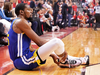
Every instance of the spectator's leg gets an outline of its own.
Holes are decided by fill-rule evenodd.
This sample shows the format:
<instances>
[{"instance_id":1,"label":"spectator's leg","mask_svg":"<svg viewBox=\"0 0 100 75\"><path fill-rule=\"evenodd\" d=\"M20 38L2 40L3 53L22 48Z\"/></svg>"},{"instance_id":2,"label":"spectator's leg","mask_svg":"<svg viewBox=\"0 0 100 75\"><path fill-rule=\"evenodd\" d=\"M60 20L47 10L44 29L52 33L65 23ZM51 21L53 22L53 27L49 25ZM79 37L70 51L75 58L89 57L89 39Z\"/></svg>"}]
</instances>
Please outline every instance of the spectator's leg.
<instances>
[{"instance_id":1,"label":"spectator's leg","mask_svg":"<svg viewBox=\"0 0 100 75\"><path fill-rule=\"evenodd\" d=\"M69 28L71 25L70 22L71 24L71 19L72 15L70 14L68 14L68 24Z\"/></svg>"},{"instance_id":2,"label":"spectator's leg","mask_svg":"<svg viewBox=\"0 0 100 75\"><path fill-rule=\"evenodd\" d=\"M55 27L56 25L57 14L53 14L54 24Z\"/></svg>"},{"instance_id":3,"label":"spectator's leg","mask_svg":"<svg viewBox=\"0 0 100 75\"><path fill-rule=\"evenodd\" d=\"M37 21L33 21L32 24L31 28L35 31L33 32L36 32L38 26L38 22Z\"/></svg>"}]
</instances>

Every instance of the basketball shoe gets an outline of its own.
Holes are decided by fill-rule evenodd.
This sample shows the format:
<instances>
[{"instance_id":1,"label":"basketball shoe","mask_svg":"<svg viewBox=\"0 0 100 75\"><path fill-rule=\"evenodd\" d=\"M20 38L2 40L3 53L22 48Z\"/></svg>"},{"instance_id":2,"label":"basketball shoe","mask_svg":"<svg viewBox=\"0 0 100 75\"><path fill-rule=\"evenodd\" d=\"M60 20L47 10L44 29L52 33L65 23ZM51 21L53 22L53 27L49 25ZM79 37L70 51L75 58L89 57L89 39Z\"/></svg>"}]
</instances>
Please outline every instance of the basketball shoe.
<instances>
[{"instance_id":1,"label":"basketball shoe","mask_svg":"<svg viewBox=\"0 0 100 75\"><path fill-rule=\"evenodd\" d=\"M82 61L82 65L89 65L89 55L86 55L86 56L82 58L81 56L80 60Z\"/></svg>"},{"instance_id":2,"label":"basketball shoe","mask_svg":"<svg viewBox=\"0 0 100 75\"><path fill-rule=\"evenodd\" d=\"M72 68L82 65L89 65L89 56L87 55L84 57L77 58L71 59L69 59L67 58L64 63L60 63L59 66L63 68Z\"/></svg>"}]
</instances>

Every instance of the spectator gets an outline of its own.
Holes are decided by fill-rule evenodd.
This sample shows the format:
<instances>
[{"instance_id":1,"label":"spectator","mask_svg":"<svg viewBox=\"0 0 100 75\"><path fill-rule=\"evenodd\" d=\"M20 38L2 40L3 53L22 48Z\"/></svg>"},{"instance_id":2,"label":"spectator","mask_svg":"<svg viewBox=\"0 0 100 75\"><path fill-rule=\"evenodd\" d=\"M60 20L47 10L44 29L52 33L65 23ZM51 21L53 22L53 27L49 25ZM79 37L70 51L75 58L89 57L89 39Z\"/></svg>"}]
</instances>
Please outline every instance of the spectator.
<instances>
[{"instance_id":1,"label":"spectator","mask_svg":"<svg viewBox=\"0 0 100 75\"><path fill-rule=\"evenodd\" d=\"M48 19L49 17L49 13L46 19L46 16L44 15L46 12L47 11L43 8L41 9L42 11L40 15L40 21L42 26L43 23L43 28L44 32L49 31L51 31L52 27L51 27Z\"/></svg>"},{"instance_id":2,"label":"spectator","mask_svg":"<svg viewBox=\"0 0 100 75\"><path fill-rule=\"evenodd\" d=\"M71 27L71 20L73 12L72 6L72 2L69 2L68 7L68 27Z\"/></svg>"},{"instance_id":3,"label":"spectator","mask_svg":"<svg viewBox=\"0 0 100 75\"><path fill-rule=\"evenodd\" d=\"M18 0L18 3L21 3L21 0Z\"/></svg>"},{"instance_id":4,"label":"spectator","mask_svg":"<svg viewBox=\"0 0 100 75\"><path fill-rule=\"evenodd\" d=\"M74 2L72 6L74 12L77 13L77 9L78 11L76 3Z\"/></svg>"},{"instance_id":5,"label":"spectator","mask_svg":"<svg viewBox=\"0 0 100 75\"><path fill-rule=\"evenodd\" d=\"M85 13L85 22L86 24L89 23L89 15L88 17L87 13Z\"/></svg>"},{"instance_id":6,"label":"spectator","mask_svg":"<svg viewBox=\"0 0 100 75\"><path fill-rule=\"evenodd\" d=\"M23 3L24 0L18 0L18 3Z\"/></svg>"},{"instance_id":7,"label":"spectator","mask_svg":"<svg viewBox=\"0 0 100 75\"><path fill-rule=\"evenodd\" d=\"M30 2L30 6L31 8L35 8L36 7L35 2L35 0L33 0Z\"/></svg>"},{"instance_id":8,"label":"spectator","mask_svg":"<svg viewBox=\"0 0 100 75\"><path fill-rule=\"evenodd\" d=\"M48 9L52 10L52 8L50 4L51 4L50 1L45 0L47 1L45 2L44 7L46 7Z\"/></svg>"},{"instance_id":9,"label":"spectator","mask_svg":"<svg viewBox=\"0 0 100 75\"><path fill-rule=\"evenodd\" d=\"M13 6L11 2L5 2L4 5L4 9L3 7L5 15L8 17L14 17L12 14L11 10L13 9Z\"/></svg>"},{"instance_id":10,"label":"spectator","mask_svg":"<svg viewBox=\"0 0 100 75\"><path fill-rule=\"evenodd\" d=\"M4 4L4 0L0 0L0 18L5 19L9 21L11 21L16 18L12 17L9 17L11 18L7 17L6 16L3 9Z\"/></svg>"},{"instance_id":11,"label":"spectator","mask_svg":"<svg viewBox=\"0 0 100 75\"><path fill-rule=\"evenodd\" d=\"M24 0L23 3L28 3L26 4L30 5L30 1L26 0Z\"/></svg>"},{"instance_id":12,"label":"spectator","mask_svg":"<svg viewBox=\"0 0 100 75\"><path fill-rule=\"evenodd\" d=\"M77 16L75 11L74 14L72 18L71 17L71 22L73 26L77 25Z\"/></svg>"},{"instance_id":13,"label":"spectator","mask_svg":"<svg viewBox=\"0 0 100 75\"><path fill-rule=\"evenodd\" d=\"M57 16L57 25L61 28L63 28L62 19L62 14L60 10L59 13Z\"/></svg>"},{"instance_id":14,"label":"spectator","mask_svg":"<svg viewBox=\"0 0 100 75\"><path fill-rule=\"evenodd\" d=\"M56 26L57 14L58 16L59 8L59 4L58 0L54 0L53 9L53 14L54 26Z\"/></svg>"},{"instance_id":15,"label":"spectator","mask_svg":"<svg viewBox=\"0 0 100 75\"><path fill-rule=\"evenodd\" d=\"M94 9L92 5L90 5L88 9L89 11L89 15L88 13L89 19L89 27L93 26L92 25L92 18L94 14Z\"/></svg>"},{"instance_id":16,"label":"spectator","mask_svg":"<svg viewBox=\"0 0 100 75\"><path fill-rule=\"evenodd\" d=\"M79 10L79 15L77 17L78 22L78 26L81 27L82 25L82 28L84 23L85 25L85 19L81 12Z\"/></svg>"},{"instance_id":17,"label":"spectator","mask_svg":"<svg viewBox=\"0 0 100 75\"><path fill-rule=\"evenodd\" d=\"M13 18L6 17L5 13L4 14L3 5L4 5L4 0L0 0L0 18L1 18L0 22L3 23L4 26L7 29L7 33L10 28L11 23L9 22L8 21L12 21L14 19L14 17ZM7 20L9 20L7 21Z\"/></svg>"},{"instance_id":18,"label":"spectator","mask_svg":"<svg viewBox=\"0 0 100 75\"><path fill-rule=\"evenodd\" d=\"M15 8L19 1L17 0L11 0L9 1L13 3L13 8Z\"/></svg>"},{"instance_id":19,"label":"spectator","mask_svg":"<svg viewBox=\"0 0 100 75\"><path fill-rule=\"evenodd\" d=\"M62 11L61 10L62 16L62 23L64 23L63 28L65 28L67 22L66 21L66 17L68 13L67 11L68 9L68 5L66 4L66 0L63 0Z\"/></svg>"},{"instance_id":20,"label":"spectator","mask_svg":"<svg viewBox=\"0 0 100 75\"><path fill-rule=\"evenodd\" d=\"M95 28L99 27L100 23L100 0L98 3L98 6L95 7L95 15L96 23L94 29L94 30L98 30Z\"/></svg>"},{"instance_id":21,"label":"spectator","mask_svg":"<svg viewBox=\"0 0 100 75\"><path fill-rule=\"evenodd\" d=\"M39 34L39 36L43 34L43 31L41 25L39 16L42 12L40 8L37 8L35 9L36 13L36 17L35 21L39 22L38 23L38 26L36 32L38 36Z\"/></svg>"},{"instance_id":22,"label":"spectator","mask_svg":"<svg viewBox=\"0 0 100 75\"><path fill-rule=\"evenodd\" d=\"M39 0L39 3L37 5L38 8L43 8L44 1L43 0Z\"/></svg>"}]
</instances>

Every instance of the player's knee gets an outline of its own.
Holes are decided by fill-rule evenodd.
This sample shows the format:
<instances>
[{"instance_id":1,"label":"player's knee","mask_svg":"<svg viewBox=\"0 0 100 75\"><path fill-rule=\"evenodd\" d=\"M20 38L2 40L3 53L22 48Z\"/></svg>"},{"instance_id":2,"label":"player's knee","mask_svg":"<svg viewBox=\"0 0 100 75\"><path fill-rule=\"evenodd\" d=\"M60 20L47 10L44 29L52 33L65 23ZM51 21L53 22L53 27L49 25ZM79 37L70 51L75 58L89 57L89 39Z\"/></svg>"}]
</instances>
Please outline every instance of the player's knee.
<instances>
[{"instance_id":1,"label":"player's knee","mask_svg":"<svg viewBox=\"0 0 100 75\"><path fill-rule=\"evenodd\" d=\"M64 46L64 44L61 39L57 38L54 38L53 41L55 44L56 45L58 45L60 47Z\"/></svg>"}]
</instances>

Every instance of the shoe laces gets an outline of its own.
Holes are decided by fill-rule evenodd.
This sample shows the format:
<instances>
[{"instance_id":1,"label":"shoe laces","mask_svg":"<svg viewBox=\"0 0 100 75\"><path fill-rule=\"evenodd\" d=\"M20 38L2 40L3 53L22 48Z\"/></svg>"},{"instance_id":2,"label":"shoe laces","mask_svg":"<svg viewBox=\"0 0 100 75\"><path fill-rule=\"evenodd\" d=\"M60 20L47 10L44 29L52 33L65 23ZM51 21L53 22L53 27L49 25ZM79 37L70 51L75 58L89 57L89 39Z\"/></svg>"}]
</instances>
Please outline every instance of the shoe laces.
<instances>
[{"instance_id":1,"label":"shoe laces","mask_svg":"<svg viewBox=\"0 0 100 75\"><path fill-rule=\"evenodd\" d=\"M71 60L65 59L67 60L63 63L61 64L75 64L77 62L75 60Z\"/></svg>"},{"instance_id":2,"label":"shoe laces","mask_svg":"<svg viewBox=\"0 0 100 75\"><path fill-rule=\"evenodd\" d=\"M68 60L68 63L71 64L75 64L77 62L74 60Z\"/></svg>"},{"instance_id":3,"label":"shoe laces","mask_svg":"<svg viewBox=\"0 0 100 75\"><path fill-rule=\"evenodd\" d=\"M86 64L86 63L88 59L88 57L83 57L85 58L81 58L82 62L82 64Z\"/></svg>"},{"instance_id":4,"label":"shoe laces","mask_svg":"<svg viewBox=\"0 0 100 75\"><path fill-rule=\"evenodd\" d=\"M73 66L71 65L75 66L73 65L77 63L76 62L75 60L70 60L66 59L65 63L62 64L69 64L69 68Z\"/></svg>"},{"instance_id":5,"label":"shoe laces","mask_svg":"<svg viewBox=\"0 0 100 75\"><path fill-rule=\"evenodd\" d=\"M75 65L73 64L76 64L76 61L74 60L68 60L69 64L69 68Z\"/></svg>"}]
</instances>

